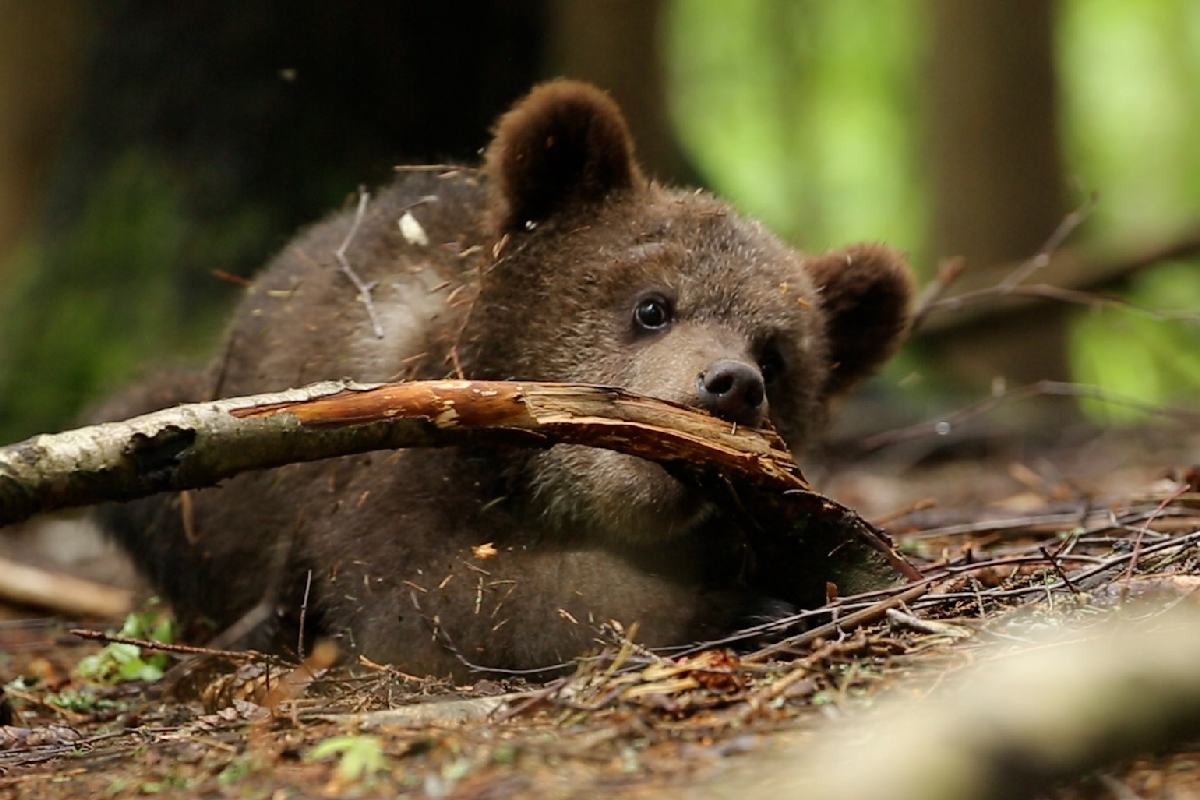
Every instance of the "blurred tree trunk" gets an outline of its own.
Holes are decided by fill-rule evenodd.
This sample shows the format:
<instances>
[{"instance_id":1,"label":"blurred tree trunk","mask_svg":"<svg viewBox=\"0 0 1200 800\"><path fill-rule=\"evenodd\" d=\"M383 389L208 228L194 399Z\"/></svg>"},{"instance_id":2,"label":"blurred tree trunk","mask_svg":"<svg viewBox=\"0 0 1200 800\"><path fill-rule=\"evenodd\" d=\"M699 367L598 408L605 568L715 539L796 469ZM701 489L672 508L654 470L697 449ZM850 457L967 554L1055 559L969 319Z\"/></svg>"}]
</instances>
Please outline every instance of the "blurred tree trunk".
<instances>
[{"instance_id":1,"label":"blurred tree trunk","mask_svg":"<svg viewBox=\"0 0 1200 800\"><path fill-rule=\"evenodd\" d=\"M660 0L557 0L548 5L547 67L550 74L588 80L611 92L625 114L637 144L638 157L654 176L677 183L698 183L698 177L680 149L669 119L665 83L660 48L664 3Z\"/></svg>"},{"instance_id":2,"label":"blurred tree trunk","mask_svg":"<svg viewBox=\"0 0 1200 800\"><path fill-rule=\"evenodd\" d=\"M982 279L984 285L1001 281L1012 263L1034 255L1063 218L1062 164L1059 151L1057 90L1054 57L1054 24L1056 3L991 0L931 0L932 44L928 66L930 100L929 137L934 188L934 251L942 257L965 256L969 273L995 272ZM933 355L953 374L969 381L989 380L997 374L1021 382L1043 378L1066 379L1065 314L1040 309L1032 314L1003 315L961 326L943 324L923 337Z\"/></svg>"},{"instance_id":3,"label":"blurred tree trunk","mask_svg":"<svg viewBox=\"0 0 1200 800\"><path fill-rule=\"evenodd\" d=\"M8 262L14 246L36 217L55 152L65 130L82 65L82 46L90 10L85 0L35 3L24 0L0 0L0 295L4 290Z\"/></svg>"}]
</instances>

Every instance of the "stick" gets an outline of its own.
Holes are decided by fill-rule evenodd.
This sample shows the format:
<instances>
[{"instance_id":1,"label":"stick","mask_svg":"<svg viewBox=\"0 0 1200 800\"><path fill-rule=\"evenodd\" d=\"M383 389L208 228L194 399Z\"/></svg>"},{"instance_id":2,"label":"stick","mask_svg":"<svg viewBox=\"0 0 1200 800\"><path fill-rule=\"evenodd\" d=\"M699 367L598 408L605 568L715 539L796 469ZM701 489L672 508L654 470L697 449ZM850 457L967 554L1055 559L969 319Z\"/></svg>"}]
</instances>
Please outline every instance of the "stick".
<instances>
[{"instance_id":1,"label":"stick","mask_svg":"<svg viewBox=\"0 0 1200 800\"><path fill-rule=\"evenodd\" d=\"M0 599L17 604L28 605L70 616L80 615L102 617L119 617L128 613L133 606L133 596L131 592L0 558Z\"/></svg>"},{"instance_id":2,"label":"stick","mask_svg":"<svg viewBox=\"0 0 1200 800\"><path fill-rule=\"evenodd\" d=\"M336 249L334 254L338 261L343 272L351 281L359 293L359 298L366 310L376 337L382 339L383 331L372 300L371 293L373 287L365 283L351 267L346 256L346 252L350 243L356 235L364 217L370 195L365 189L360 188L359 199L351 227L341 245Z\"/></svg>"},{"instance_id":3,"label":"stick","mask_svg":"<svg viewBox=\"0 0 1200 800\"><path fill-rule=\"evenodd\" d=\"M382 449L488 443L545 447L559 442L602 447L676 466L684 472L705 472L713 466L768 490L812 492L781 440L771 432L742 428L733 434L725 422L699 411L614 389L568 384L448 381L374 385L327 382L284 392L181 406L128 420L39 436L0 449L0 526L20 521L36 513L105 501L134 499L158 492L201 488L241 472Z\"/></svg>"}]
</instances>

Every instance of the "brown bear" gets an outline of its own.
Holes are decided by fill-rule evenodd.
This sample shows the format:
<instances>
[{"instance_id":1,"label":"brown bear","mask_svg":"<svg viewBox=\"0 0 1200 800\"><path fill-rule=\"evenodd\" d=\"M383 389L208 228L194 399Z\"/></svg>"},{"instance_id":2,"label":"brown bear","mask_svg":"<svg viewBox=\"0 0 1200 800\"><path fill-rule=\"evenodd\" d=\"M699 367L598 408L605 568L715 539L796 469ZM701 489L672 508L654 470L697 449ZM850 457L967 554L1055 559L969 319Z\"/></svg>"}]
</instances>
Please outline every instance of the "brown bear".
<instances>
[{"instance_id":1,"label":"brown bear","mask_svg":"<svg viewBox=\"0 0 1200 800\"><path fill-rule=\"evenodd\" d=\"M900 256L881 245L858 245L816 256L803 256L708 193L667 188L647 179L636 164L625 121L605 92L564 79L539 86L499 120L481 169L410 170L361 209L341 213L301 233L260 276L235 315L223 352L206 377L120 414L185 400L251 394L344 377L366 382L450 377L577 382L615 386L706 410L741 426L773 425L795 453L809 443L827 405L891 354L906 327L912 280ZM110 530L186 620L207 620L218 631L265 607L270 611L239 643L293 653L314 636L334 637L343 649L417 673L464 677L475 667L534 671L568 662L593 646L598 624L617 619L646 646L676 645L727 633L764 606L747 573L739 521L654 464L605 450L559 444L548 449L483 447L377 453L245 474L185 498L153 499L107 509ZM496 554L478 558L486 543Z\"/></svg>"}]
</instances>

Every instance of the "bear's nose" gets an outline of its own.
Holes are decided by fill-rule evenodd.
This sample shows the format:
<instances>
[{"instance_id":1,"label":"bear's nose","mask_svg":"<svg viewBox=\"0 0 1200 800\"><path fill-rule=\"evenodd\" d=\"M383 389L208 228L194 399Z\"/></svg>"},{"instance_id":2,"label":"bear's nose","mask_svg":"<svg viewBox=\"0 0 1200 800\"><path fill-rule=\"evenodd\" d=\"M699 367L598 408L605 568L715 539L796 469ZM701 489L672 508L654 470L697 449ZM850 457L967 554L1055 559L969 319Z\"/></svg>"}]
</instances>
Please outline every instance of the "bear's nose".
<instances>
[{"instance_id":1,"label":"bear's nose","mask_svg":"<svg viewBox=\"0 0 1200 800\"><path fill-rule=\"evenodd\" d=\"M697 389L701 405L711 413L730 422L756 427L761 425L765 415L765 389L763 377L758 369L743 362L728 359L714 362L697 377Z\"/></svg>"}]
</instances>

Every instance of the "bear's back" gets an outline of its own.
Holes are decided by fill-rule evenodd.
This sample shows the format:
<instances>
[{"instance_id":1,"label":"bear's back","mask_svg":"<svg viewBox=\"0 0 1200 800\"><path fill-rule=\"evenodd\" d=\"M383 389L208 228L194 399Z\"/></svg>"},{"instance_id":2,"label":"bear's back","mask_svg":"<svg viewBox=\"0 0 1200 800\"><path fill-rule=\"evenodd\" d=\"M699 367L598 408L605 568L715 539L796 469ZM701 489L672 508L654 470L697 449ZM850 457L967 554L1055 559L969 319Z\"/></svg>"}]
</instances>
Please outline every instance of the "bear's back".
<instances>
[{"instance_id":1,"label":"bear's back","mask_svg":"<svg viewBox=\"0 0 1200 800\"><path fill-rule=\"evenodd\" d=\"M228 331L223 354L215 366L213 397L237 396L301 386L321 380L352 379L363 383L444 377L451 372L447 355L473 292L472 274L484 260L485 244L481 217L486 193L485 180L476 170L407 172L359 208L342 211L305 230L279 254L257 278L237 310ZM370 291L368 303L346 268Z\"/></svg>"}]
</instances>

